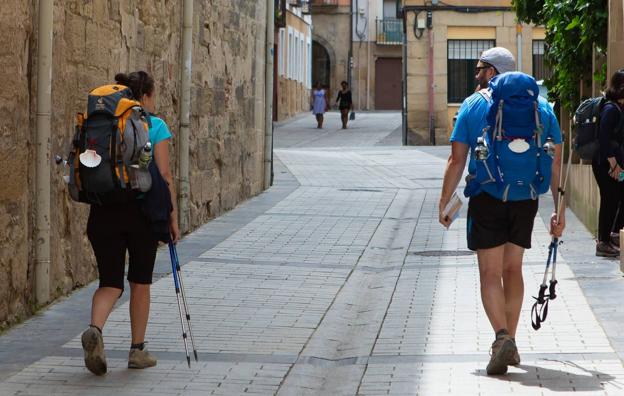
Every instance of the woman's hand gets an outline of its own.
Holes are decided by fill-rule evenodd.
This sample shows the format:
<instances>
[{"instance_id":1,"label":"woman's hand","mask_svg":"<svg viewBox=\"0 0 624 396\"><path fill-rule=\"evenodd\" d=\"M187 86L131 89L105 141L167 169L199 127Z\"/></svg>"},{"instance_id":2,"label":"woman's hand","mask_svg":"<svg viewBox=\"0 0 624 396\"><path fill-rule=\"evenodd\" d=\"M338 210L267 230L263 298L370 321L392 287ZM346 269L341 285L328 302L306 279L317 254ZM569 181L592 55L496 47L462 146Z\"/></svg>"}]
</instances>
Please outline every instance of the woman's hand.
<instances>
[{"instance_id":1,"label":"woman's hand","mask_svg":"<svg viewBox=\"0 0 624 396\"><path fill-rule=\"evenodd\" d=\"M619 181L619 176L621 171L622 173L622 168L618 165L620 164L616 164L615 167L613 167L610 169L609 174L611 177L617 181Z\"/></svg>"},{"instance_id":2,"label":"woman's hand","mask_svg":"<svg viewBox=\"0 0 624 396\"><path fill-rule=\"evenodd\" d=\"M178 242L180 237L180 233L177 218L177 213L172 212L171 215L169 229L170 227L171 242L175 244L176 243Z\"/></svg>"}]
</instances>

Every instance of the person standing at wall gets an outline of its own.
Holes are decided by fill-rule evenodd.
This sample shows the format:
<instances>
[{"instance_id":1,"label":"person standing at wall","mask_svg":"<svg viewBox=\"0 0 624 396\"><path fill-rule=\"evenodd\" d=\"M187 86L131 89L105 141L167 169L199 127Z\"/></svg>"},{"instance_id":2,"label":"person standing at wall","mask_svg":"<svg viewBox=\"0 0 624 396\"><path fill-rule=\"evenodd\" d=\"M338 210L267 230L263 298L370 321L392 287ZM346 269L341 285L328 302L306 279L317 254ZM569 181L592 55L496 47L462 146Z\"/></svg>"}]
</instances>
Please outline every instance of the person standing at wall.
<instances>
[{"instance_id":1,"label":"person standing at wall","mask_svg":"<svg viewBox=\"0 0 624 396\"><path fill-rule=\"evenodd\" d=\"M93 374L102 375L107 372L107 366L102 333L107 319L124 288L124 271L126 251L129 256L128 280L130 285L130 297L131 343L127 367L140 369L155 366L158 360L145 348L145 336L149 315L150 291L158 241L151 228L149 220L142 211L139 199L134 199L126 203L103 205L91 205L87 228L87 234L92 246L97 262L99 277L99 287L93 295L90 327L83 332L81 339L85 356L85 365ZM165 122L157 117L150 115L149 139L152 145L153 158L160 173L169 186L170 197L176 197L169 162L168 142L172 136ZM131 89L135 100L140 101L144 109L150 113L154 111L155 97L154 79L147 72L139 71L127 75L119 73L115 77L117 83ZM173 210L170 217L169 231L173 242L177 242L179 235L175 199L172 199Z\"/></svg>"},{"instance_id":2,"label":"person standing at wall","mask_svg":"<svg viewBox=\"0 0 624 396\"><path fill-rule=\"evenodd\" d=\"M490 361L485 371L490 375L507 373L507 365L516 365L520 363L515 337L524 295L522 268L524 250L530 248L534 220L538 207L538 198L501 199L485 191L471 191L467 189L466 193L470 198L468 208L467 231L468 247L472 250L476 250L479 268L481 296L484 308L495 334L495 340L492 345ZM451 138L451 151L445 172L439 206L439 222L447 228L452 220L443 215L443 211L461 179L469 152L471 153L468 171L474 179L477 167L475 155L478 139L482 137L484 128L488 125L487 116L491 99L486 99L487 93L475 92L462 103ZM540 122L543 126L542 140L552 139L555 145L554 159L551 166L550 185L556 209L558 198L558 187L561 152L561 135L556 117L546 100L538 98L538 111ZM487 88L493 76L515 70L515 58L506 48L494 47L482 53L476 67L475 76L481 88ZM555 214L551 218L551 235L560 236L566 224L563 207L557 224Z\"/></svg>"},{"instance_id":3,"label":"person standing at wall","mask_svg":"<svg viewBox=\"0 0 624 396\"><path fill-rule=\"evenodd\" d=\"M620 178L624 168L624 154L622 147L624 140L624 133L622 126L622 111L624 107L624 68L615 72L612 76L608 87L605 93L606 102L600 110L599 136L599 154L592 160L592 168L600 193L600 201L598 235L598 240L596 246L596 256L609 257L616 257L620 254L619 245L619 229L623 226L622 221L624 208L621 203L624 197L624 184Z\"/></svg>"},{"instance_id":4,"label":"person standing at wall","mask_svg":"<svg viewBox=\"0 0 624 396\"><path fill-rule=\"evenodd\" d=\"M328 109L329 104L329 100L327 92L322 86L319 81L317 82L312 92L311 99L311 103L312 111L316 118L317 122L317 128L322 130L324 119L324 114Z\"/></svg>"},{"instance_id":5,"label":"person standing at wall","mask_svg":"<svg viewBox=\"0 0 624 396\"><path fill-rule=\"evenodd\" d=\"M342 89L339 92L336 101L338 104L341 115L342 127L343 129L347 129L347 125L349 117L349 113L352 108L352 94L350 90L346 81L342 81L341 84Z\"/></svg>"}]
</instances>

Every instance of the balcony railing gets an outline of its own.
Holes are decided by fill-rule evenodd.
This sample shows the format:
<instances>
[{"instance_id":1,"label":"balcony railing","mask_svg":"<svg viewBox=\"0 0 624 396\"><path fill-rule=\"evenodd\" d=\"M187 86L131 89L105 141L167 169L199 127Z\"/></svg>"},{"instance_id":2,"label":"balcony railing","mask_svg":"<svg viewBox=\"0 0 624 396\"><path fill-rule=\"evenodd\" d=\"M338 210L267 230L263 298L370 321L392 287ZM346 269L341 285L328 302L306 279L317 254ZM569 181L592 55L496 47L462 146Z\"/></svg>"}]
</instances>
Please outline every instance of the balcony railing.
<instances>
[{"instance_id":1,"label":"balcony railing","mask_svg":"<svg viewBox=\"0 0 624 396\"><path fill-rule=\"evenodd\" d=\"M376 22L376 40L377 44L392 45L401 45L403 42L403 22L401 19L386 18L382 19L378 19Z\"/></svg>"},{"instance_id":2,"label":"balcony railing","mask_svg":"<svg viewBox=\"0 0 624 396\"><path fill-rule=\"evenodd\" d=\"M314 6L338 6L339 4L339 0L311 0L311 5Z\"/></svg>"}]
</instances>

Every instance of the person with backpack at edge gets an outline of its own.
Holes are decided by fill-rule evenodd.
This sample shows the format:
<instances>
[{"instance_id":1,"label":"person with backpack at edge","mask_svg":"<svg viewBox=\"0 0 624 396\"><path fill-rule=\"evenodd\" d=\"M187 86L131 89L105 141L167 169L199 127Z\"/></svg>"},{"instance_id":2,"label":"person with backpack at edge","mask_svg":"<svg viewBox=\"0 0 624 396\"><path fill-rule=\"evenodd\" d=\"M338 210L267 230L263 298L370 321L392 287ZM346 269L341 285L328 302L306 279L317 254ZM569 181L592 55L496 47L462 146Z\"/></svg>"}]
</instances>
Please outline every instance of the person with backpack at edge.
<instances>
[{"instance_id":1,"label":"person with backpack at edge","mask_svg":"<svg viewBox=\"0 0 624 396\"><path fill-rule=\"evenodd\" d=\"M452 220L443 215L443 210L457 187L462 176L469 150L471 154L468 170L469 174L465 195L469 197L467 225L468 249L476 250L479 268L481 297L484 308L495 334L495 339L491 348L491 357L486 369L488 376L507 373L507 366L520 364L515 337L524 295L522 264L524 250L530 247L534 219L538 208L537 194L530 194L528 199L514 200L512 196L502 198L490 194L490 188L484 184L468 181L477 179L478 142L489 123L488 114L492 98L486 100L485 91L479 91L466 98L461 106L451 138L451 151L445 172L439 206L439 222L447 228ZM556 217L561 151L561 135L556 117L546 100L539 96L536 108L534 101L531 111L534 120L537 114L543 127L541 143L548 142L555 153L551 164L547 163L551 174L543 178L542 192L550 187L555 204L555 212L551 218L550 233L558 237L562 234L565 224L564 209L557 224ZM475 71L480 88L487 88L493 78L518 75L534 82L533 78L520 73L506 73L515 71L515 58L506 48L494 47L483 52L477 64ZM524 139L518 139L518 145L514 144L514 152L524 153L523 146L530 146ZM515 139L502 139L494 144L508 144L510 150ZM541 145L538 150L526 151L539 158L541 151L544 156ZM521 172L523 167L515 165L515 170ZM532 99L538 93L531 91ZM496 183L489 183L496 190ZM515 110L512 104L510 111Z\"/></svg>"},{"instance_id":2,"label":"person with backpack at edge","mask_svg":"<svg viewBox=\"0 0 624 396\"><path fill-rule=\"evenodd\" d=\"M124 270L126 251L129 255L128 279L130 286L130 302L129 306L132 338L129 354L128 367L140 369L155 366L158 360L145 348L145 334L149 316L150 296L150 288L158 243L158 239L152 232L150 221L142 211L139 197L126 203L99 205L95 204L91 205L87 228L87 233L97 261L99 277L99 287L93 295L92 303L91 322L89 328L83 332L81 339L85 355L85 365L93 374L102 375L107 372L107 366L102 333L107 319L124 288ZM159 118L150 114L149 138L151 143L153 159L161 175L168 185L171 197L176 197L169 162L169 141L172 136L165 122ZM153 113L155 105L155 88L154 79L144 70L127 74L118 73L115 77L116 83L130 88L134 99L140 102L145 111ZM175 243L179 238L179 230L177 222L177 208L173 198L169 227L171 240Z\"/></svg>"},{"instance_id":3,"label":"person with backpack at edge","mask_svg":"<svg viewBox=\"0 0 624 396\"><path fill-rule=\"evenodd\" d=\"M621 220L624 214L624 208L621 202L624 197L624 183L621 182L620 175L624 168L624 154L622 147L624 140L624 131L622 131L622 109L624 109L624 68L615 72L612 76L608 87L604 95L605 101L600 110L598 135L599 149L592 161L592 170L600 190L600 201L598 235L598 240L596 244L596 256L609 257L616 257L620 254L619 243L619 229L624 225Z\"/></svg>"},{"instance_id":4,"label":"person with backpack at edge","mask_svg":"<svg viewBox=\"0 0 624 396\"><path fill-rule=\"evenodd\" d=\"M342 81L341 84L342 89L340 90L336 99L336 103L338 103L340 112L341 113L342 129L347 129L347 125L349 118L349 113L352 108L352 93L348 88L348 84L346 81Z\"/></svg>"}]
</instances>

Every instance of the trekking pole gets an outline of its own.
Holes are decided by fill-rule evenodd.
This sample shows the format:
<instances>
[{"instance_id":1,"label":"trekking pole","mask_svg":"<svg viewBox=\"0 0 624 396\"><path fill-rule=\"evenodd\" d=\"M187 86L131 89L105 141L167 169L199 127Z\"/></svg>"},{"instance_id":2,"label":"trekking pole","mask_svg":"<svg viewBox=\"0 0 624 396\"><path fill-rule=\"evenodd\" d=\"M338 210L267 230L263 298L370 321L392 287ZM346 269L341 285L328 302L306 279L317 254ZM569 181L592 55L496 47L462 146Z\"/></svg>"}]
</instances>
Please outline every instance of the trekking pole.
<instances>
[{"instance_id":1,"label":"trekking pole","mask_svg":"<svg viewBox=\"0 0 624 396\"><path fill-rule=\"evenodd\" d=\"M532 307L531 316L532 326L536 331L541 327L541 323L546 320L548 312L548 301L556 299L556 287L557 283L556 276L556 271L557 249L560 242L558 237L553 236L550 243L547 261L542 282L538 293L538 297L533 297L536 301ZM562 208L565 198L565 192L571 164L572 153L570 149L568 156L568 162L565 172L565 176L562 181L563 174L560 167L558 188L557 209L555 220L558 225ZM552 263L551 279L547 285L548 276L548 272ZM561 167L563 167L564 157L562 152L561 159ZM546 293L547 288L549 293Z\"/></svg>"},{"instance_id":2,"label":"trekking pole","mask_svg":"<svg viewBox=\"0 0 624 396\"><path fill-rule=\"evenodd\" d=\"M187 363L190 369L190 357L187 342L187 334L182 311L182 307L180 295L180 291L179 280L176 267L177 267L176 262L175 247L172 242L169 242L169 249L172 266L172 272L174 283L176 295L177 303L179 311L180 317L180 321L182 329L182 335L187 359Z\"/></svg>"},{"instance_id":3,"label":"trekking pole","mask_svg":"<svg viewBox=\"0 0 624 396\"><path fill-rule=\"evenodd\" d=\"M185 309L186 318L194 356L196 363L198 360L198 354L195 346L193 334L192 332L190 311L188 307L182 275L176 248L173 244L173 252L175 259L176 268L179 281L182 300L184 309Z\"/></svg>"}]
</instances>

